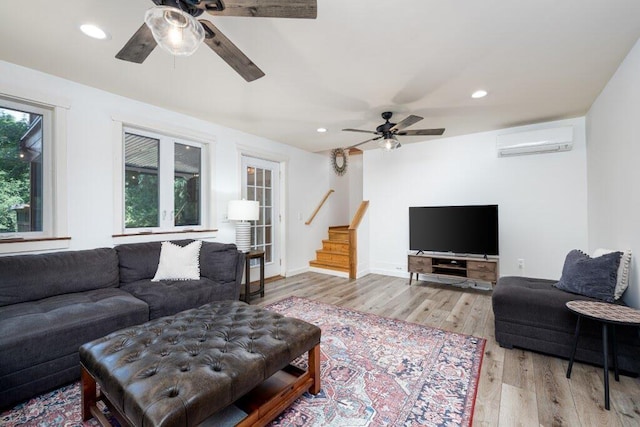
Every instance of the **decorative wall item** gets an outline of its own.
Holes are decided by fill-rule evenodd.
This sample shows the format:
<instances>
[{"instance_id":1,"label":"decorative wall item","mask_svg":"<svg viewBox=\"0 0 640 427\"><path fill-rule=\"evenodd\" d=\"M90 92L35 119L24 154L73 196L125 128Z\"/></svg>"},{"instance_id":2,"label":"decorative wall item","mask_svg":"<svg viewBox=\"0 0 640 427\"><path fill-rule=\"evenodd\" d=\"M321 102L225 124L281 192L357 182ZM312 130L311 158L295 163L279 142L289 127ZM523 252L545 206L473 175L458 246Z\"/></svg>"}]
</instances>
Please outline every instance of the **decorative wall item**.
<instances>
[{"instance_id":1,"label":"decorative wall item","mask_svg":"<svg viewBox=\"0 0 640 427\"><path fill-rule=\"evenodd\" d=\"M331 162L333 169L337 175L341 176L345 174L347 170L348 162L348 149L340 148L336 148L331 151Z\"/></svg>"}]
</instances>

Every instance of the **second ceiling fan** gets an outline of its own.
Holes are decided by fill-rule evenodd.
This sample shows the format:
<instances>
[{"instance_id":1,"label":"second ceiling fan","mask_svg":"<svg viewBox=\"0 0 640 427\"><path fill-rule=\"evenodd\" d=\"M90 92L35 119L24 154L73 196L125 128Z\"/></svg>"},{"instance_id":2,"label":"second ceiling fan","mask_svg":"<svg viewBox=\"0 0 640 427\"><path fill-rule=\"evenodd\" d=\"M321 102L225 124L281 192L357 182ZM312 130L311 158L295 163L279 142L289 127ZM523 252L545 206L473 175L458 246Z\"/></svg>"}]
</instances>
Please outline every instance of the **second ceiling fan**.
<instances>
[{"instance_id":1,"label":"second ceiling fan","mask_svg":"<svg viewBox=\"0 0 640 427\"><path fill-rule=\"evenodd\" d=\"M366 143L382 139L382 147L387 150L393 150L401 146L396 136L439 136L443 134L445 130L444 128L430 129L425 129L403 130L406 128L422 120L422 116L410 115L398 123L392 123L390 120L393 114L392 112L383 112L381 115L385 122L377 127L375 131L346 128L342 131L369 133L379 135L375 137L351 146L348 148L354 148Z\"/></svg>"},{"instance_id":2,"label":"second ceiling fan","mask_svg":"<svg viewBox=\"0 0 640 427\"><path fill-rule=\"evenodd\" d=\"M229 65L248 82L252 81L264 76L264 72L253 63L248 57L215 26L210 21L202 19L194 20L205 12L215 16L262 17L315 19L317 15L317 0L152 0L158 10L151 9L147 14L152 11L157 12L156 22L181 31L188 31L191 24L194 32L204 33L204 43L221 57ZM136 63L142 63L158 44L156 36L148 25L146 21L117 54L115 58Z\"/></svg>"}]
</instances>

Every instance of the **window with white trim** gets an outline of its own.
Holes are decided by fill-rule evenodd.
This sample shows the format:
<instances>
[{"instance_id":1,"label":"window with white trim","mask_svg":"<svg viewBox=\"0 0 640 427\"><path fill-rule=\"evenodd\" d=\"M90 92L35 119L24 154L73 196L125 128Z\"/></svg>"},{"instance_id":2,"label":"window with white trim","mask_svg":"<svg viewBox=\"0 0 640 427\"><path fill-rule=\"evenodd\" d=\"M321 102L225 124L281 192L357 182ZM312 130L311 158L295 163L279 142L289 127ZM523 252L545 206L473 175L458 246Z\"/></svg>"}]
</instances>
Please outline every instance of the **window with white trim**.
<instances>
[{"instance_id":1,"label":"window with white trim","mask_svg":"<svg viewBox=\"0 0 640 427\"><path fill-rule=\"evenodd\" d=\"M35 238L50 237L54 235L53 224L53 184L52 109L34 104L4 98L0 98L0 238Z\"/></svg>"},{"instance_id":2,"label":"window with white trim","mask_svg":"<svg viewBox=\"0 0 640 427\"><path fill-rule=\"evenodd\" d=\"M202 179L205 159L206 145L193 141L139 129L125 127L123 131L124 159L123 195L124 203L123 227L127 232L154 231L180 231L188 229L196 230L204 228L203 213L205 190Z\"/></svg>"}]
</instances>

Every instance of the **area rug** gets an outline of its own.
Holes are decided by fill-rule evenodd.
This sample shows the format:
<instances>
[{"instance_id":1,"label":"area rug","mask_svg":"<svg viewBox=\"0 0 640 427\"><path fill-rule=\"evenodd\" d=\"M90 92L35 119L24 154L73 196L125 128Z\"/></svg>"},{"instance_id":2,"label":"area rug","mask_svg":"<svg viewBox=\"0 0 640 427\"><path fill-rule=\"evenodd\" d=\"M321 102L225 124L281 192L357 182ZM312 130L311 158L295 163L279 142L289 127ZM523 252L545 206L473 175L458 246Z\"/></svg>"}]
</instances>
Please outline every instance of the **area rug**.
<instances>
[{"instance_id":1,"label":"area rug","mask_svg":"<svg viewBox=\"0 0 640 427\"><path fill-rule=\"evenodd\" d=\"M485 342L482 338L448 332L424 326L351 310L296 297L290 297L265 308L290 316L296 317L317 325L322 328L321 357L321 392L315 396L306 393L270 425L274 426L352 426L471 426L480 369ZM80 415L80 391L77 383L39 397L0 415L0 426L95 426L95 419L83 424ZM307 363L305 357L295 362L303 367Z\"/></svg>"}]
</instances>

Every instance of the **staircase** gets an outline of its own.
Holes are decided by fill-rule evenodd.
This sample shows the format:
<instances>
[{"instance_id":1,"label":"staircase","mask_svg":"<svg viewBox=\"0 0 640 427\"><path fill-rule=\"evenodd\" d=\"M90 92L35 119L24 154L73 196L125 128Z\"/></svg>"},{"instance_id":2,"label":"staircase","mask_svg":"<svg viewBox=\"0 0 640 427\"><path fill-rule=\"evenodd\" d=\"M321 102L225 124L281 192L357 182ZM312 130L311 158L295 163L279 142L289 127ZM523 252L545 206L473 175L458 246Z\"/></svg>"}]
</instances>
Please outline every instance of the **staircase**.
<instances>
[{"instance_id":1,"label":"staircase","mask_svg":"<svg viewBox=\"0 0 640 427\"><path fill-rule=\"evenodd\" d=\"M316 251L316 259L309 262L310 266L316 268L326 270L331 270L335 272L344 273L348 276L350 271L350 259L349 226L335 226L329 228L328 232L329 238L322 241L322 249Z\"/></svg>"}]
</instances>

